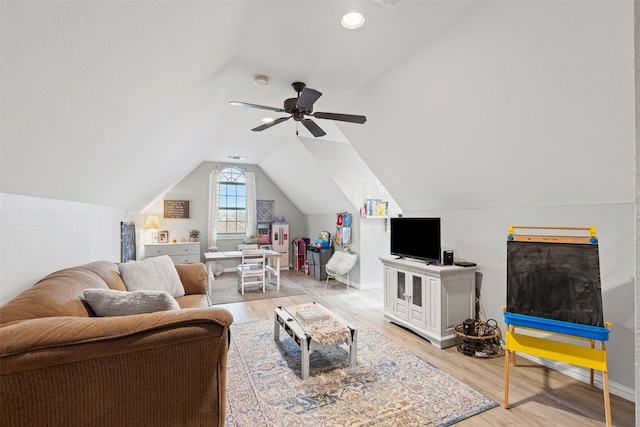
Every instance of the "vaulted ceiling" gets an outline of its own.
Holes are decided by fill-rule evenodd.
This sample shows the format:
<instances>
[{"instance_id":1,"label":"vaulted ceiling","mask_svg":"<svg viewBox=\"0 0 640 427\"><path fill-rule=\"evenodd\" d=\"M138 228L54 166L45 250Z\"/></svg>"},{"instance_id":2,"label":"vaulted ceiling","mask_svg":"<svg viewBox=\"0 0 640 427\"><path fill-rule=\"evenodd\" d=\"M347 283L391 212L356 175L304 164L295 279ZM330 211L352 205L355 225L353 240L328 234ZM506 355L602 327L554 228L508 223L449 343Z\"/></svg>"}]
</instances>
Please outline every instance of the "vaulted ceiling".
<instances>
[{"instance_id":1,"label":"vaulted ceiling","mask_svg":"<svg viewBox=\"0 0 640 427\"><path fill-rule=\"evenodd\" d=\"M296 96L290 84L299 80L325 94L315 104L316 110L367 115L367 105L354 106L355 111L343 111L343 104L385 70L465 10L472 2L358 1L231 1L177 2L137 1L2 1L2 191L139 210L203 161L229 161L228 156L247 157L234 163L260 164L288 144L297 131L293 119L262 132L251 132L266 114L264 110L232 107L227 102L237 100L281 108L284 99ZM362 126L316 120L328 134L319 140L347 142L341 128ZM366 26L352 32L340 26L341 15L356 9L366 15ZM268 86L258 86L253 82L257 73L271 77ZM277 169L284 164L273 158L265 164ZM311 137L306 128L299 126L300 137Z\"/></svg>"},{"instance_id":2,"label":"vaulted ceiling","mask_svg":"<svg viewBox=\"0 0 640 427\"><path fill-rule=\"evenodd\" d=\"M0 105L0 185L3 192L141 210L204 161L229 162L228 156L247 157L234 163L258 164L306 214L334 208L306 199L299 186L300 161L314 168L321 179L309 180L304 191L355 201L363 192L352 184L363 181L387 190L404 210L444 208L626 202L633 199L633 133L633 33L632 2L546 2L374 0L348 1L307 0L151 1L4 1L0 6ZM316 139L291 119L262 132L251 132L265 115L265 110L229 106L232 100L277 107L295 94L290 83L300 80L323 93L314 110L367 115L365 125L316 120L328 134ZM366 14L366 26L352 31L340 27L340 16L354 9ZM341 145L353 148L345 158L361 159L357 166L328 164ZM253 83L256 73L271 77L268 86Z\"/></svg>"}]
</instances>

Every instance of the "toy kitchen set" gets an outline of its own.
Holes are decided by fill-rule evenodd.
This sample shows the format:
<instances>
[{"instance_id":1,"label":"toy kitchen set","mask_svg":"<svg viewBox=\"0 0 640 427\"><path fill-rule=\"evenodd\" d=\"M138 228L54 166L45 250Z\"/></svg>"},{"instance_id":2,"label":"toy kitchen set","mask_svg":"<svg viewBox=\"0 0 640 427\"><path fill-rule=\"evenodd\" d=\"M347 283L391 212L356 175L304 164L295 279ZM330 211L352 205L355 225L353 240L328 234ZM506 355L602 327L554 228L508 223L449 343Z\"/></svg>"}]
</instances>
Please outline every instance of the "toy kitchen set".
<instances>
[{"instance_id":1,"label":"toy kitchen set","mask_svg":"<svg viewBox=\"0 0 640 427\"><path fill-rule=\"evenodd\" d=\"M273 215L273 211L274 205L273 201L257 201L257 217L258 221L257 226L258 238L257 242L260 248L271 249L281 253L280 262L281 269L289 269L290 259L290 239L289 226L284 217Z\"/></svg>"}]
</instances>

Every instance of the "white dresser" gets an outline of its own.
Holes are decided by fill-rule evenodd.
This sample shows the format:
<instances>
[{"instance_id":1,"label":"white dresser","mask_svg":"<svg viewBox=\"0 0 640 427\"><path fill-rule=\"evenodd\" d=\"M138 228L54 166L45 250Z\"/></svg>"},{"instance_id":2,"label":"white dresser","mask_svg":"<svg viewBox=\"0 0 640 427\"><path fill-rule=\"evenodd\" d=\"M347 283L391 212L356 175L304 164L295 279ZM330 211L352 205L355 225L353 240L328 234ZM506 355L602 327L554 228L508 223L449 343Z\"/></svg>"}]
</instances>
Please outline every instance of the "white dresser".
<instances>
[{"instance_id":1,"label":"white dresser","mask_svg":"<svg viewBox=\"0 0 640 427\"><path fill-rule=\"evenodd\" d=\"M200 253L200 242L184 242L180 243L151 243L145 244L145 258L167 255L173 260L174 264L193 263L201 262Z\"/></svg>"}]
</instances>

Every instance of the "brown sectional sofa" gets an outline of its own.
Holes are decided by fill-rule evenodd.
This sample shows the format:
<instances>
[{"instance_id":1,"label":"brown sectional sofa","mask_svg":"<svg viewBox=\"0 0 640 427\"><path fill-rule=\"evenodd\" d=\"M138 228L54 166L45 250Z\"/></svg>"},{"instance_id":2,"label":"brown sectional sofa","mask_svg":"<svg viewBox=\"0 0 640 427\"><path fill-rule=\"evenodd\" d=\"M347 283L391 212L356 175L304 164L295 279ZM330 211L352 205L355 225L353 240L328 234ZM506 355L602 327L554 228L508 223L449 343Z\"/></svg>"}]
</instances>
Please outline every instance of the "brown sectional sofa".
<instances>
[{"instance_id":1,"label":"brown sectional sofa","mask_svg":"<svg viewBox=\"0 0 640 427\"><path fill-rule=\"evenodd\" d=\"M101 261L54 272L0 308L0 426L223 426L225 416L226 371L229 340L229 327L234 318L227 310L211 307L206 294L207 274L203 264L175 265L185 290L185 296L176 299L182 309L116 317L95 317L90 307L80 299L85 288L126 290L116 263Z\"/></svg>"}]
</instances>

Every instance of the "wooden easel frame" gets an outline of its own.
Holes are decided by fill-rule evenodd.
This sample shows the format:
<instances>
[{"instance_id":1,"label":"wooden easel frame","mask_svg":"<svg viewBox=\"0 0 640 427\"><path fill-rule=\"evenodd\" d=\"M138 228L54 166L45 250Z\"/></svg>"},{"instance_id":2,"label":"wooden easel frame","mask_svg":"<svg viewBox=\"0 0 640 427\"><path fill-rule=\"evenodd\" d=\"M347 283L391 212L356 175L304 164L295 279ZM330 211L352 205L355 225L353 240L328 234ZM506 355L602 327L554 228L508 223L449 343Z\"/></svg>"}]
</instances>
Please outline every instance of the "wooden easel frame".
<instances>
[{"instance_id":1,"label":"wooden easel frame","mask_svg":"<svg viewBox=\"0 0 640 427\"><path fill-rule=\"evenodd\" d=\"M590 369L590 385L594 387L594 369L602 372L603 389L605 409L606 425L610 427L612 424L605 341L608 340L610 323L605 321L605 328L591 326L509 313L504 313L506 326L505 341L505 386L504 405L505 409L509 408L508 396L509 386L509 368L510 354L512 354L513 366L516 367L516 352L522 353L583 367ZM547 227L525 226L509 226L509 241L592 244L596 242L595 227ZM514 235L514 228L557 230L589 230L589 236ZM530 332L536 332L554 336L573 339L582 343L578 344L558 341L543 337L534 336ZM596 348L596 341L601 341L600 349ZM589 348L583 345L583 341L590 342Z\"/></svg>"}]
</instances>

